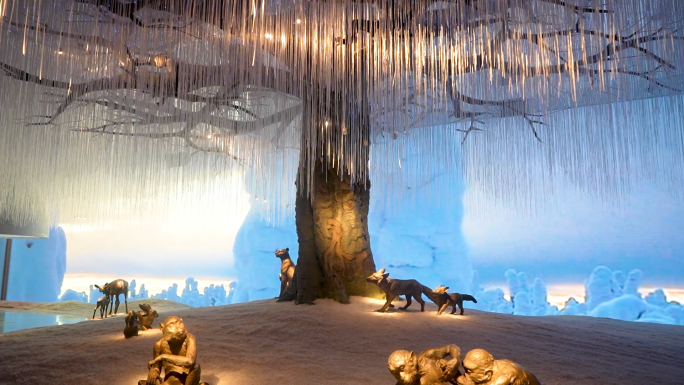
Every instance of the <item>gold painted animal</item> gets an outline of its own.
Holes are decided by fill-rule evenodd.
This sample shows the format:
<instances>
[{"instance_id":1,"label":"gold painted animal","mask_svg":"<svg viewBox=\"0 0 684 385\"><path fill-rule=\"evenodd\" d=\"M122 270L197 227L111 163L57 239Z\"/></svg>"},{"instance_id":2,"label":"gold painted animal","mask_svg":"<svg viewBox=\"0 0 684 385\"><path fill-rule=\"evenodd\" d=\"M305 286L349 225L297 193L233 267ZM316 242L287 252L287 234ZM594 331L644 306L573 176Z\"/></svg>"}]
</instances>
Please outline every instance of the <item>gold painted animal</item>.
<instances>
[{"instance_id":1,"label":"gold painted animal","mask_svg":"<svg viewBox=\"0 0 684 385\"><path fill-rule=\"evenodd\" d=\"M128 282L122 279L117 279L102 286L94 285L94 287L98 288L100 292L109 297L109 315L113 314L112 313L112 307L115 315L118 311L118 308L120 303L119 299L119 295L124 294L126 313L128 312L127 305L127 298L129 285ZM116 306L117 307L113 308L114 299L116 299Z\"/></svg>"},{"instance_id":2,"label":"gold painted animal","mask_svg":"<svg viewBox=\"0 0 684 385\"><path fill-rule=\"evenodd\" d=\"M99 298L96 304L96 306L94 310L92 319L94 319L97 309L100 308L100 312L101 318L106 318L107 316L107 305L108 307L110 301L108 296L104 296L100 298Z\"/></svg>"},{"instance_id":3,"label":"gold painted animal","mask_svg":"<svg viewBox=\"0 0 684 385\"><path fill-rule=\"evenodd\" d=\"M201 366L196 362L197 352L196 339L192 334L188 333L182 319L178 317L173 316L166 319L164 323L159 324L164 336L156 342L153 349L153 360L148 362L148 375L146 380L140 380L137 385L209 385L204 382L200 382Z\"/></svg>"},{"instance_id":4,"label":"gold painted animal","mask_svg":"<svg viewBox=\"0 0 684 385\"><path fill-rule=\"evenodd\" d=\"M406 297L407 305L398 309L405 310L412 304L411 297L421 304L421 312L424 312L425 303L420 294L431 292L431 290L414 279L405 280L395 279L388 279L389 273L385 273L385 269L382 269L365 278L367 282L375 284L386 293L386 302L381 309L374 310L378 312L384 312L391 306L391 302L398 296L403 295Z\"/></svg>"},{"instance_id":5,"label":"gold painted animal","mask_svg":"<svg viewBox=\"0 0 684 385\"><path fill-rule=\"evenodd\" d=\"M280 291L277 302L288 301L295 299L297 292L296 266L291 259L289 253L289 248L275 250L275 256L281 260L281 273L279 276L281 283Z\"/></svg>"},{"instance_id":6,"label":"gold painted animal","mask_svg":"<svg viewBox=\"0 0 684 385\"><path fill-rule=\"evenodd\" d=\"M468 294L452 293L446 293L449 287L445 287L441 285L433 290L433 292L441 296L435 296L435 299L432 299L429 295L428 297L439 306L438 314L441 314L448 306L452 306L452 310L450 314L454 314L456 310L456 306L458 306L460 310L460 315L463 315L464 313L463 301L471 301L477 304L477 300L472 296Z\"/></svg>"},{"instance_id":7,"label":"gold painted animal","mask_svg":"<svg viewBox=\"0 0 684 385\"><path fill-rule=\"evenodd\" d=\"M156 310L152 309L149 304L138 304L141 310L136 313L140 324L140 329L144 331L151 328L153 323L154 319L158 318L158 314Z\"/></svg>"},{"instance_id":8,"label":"gold painted animal","mask_svg":"<svg viewBox=\"0 0 684 385\"><path fill-rule=\"evenodd\" d=\"M130 338L134 336L139 336L139 331L141 327L137 313L133 310L130 310L127 314L125 318L125 327L123 331L125 338Z\"/></svg>"},{"instance_id":9,"label":"gold painted animal","mask_svg":"<svg viewBox=\"0 0 684 385\"><path fill-rule=\"evenodd\" d=\"M495 360L493 356L488 352L482 349L475 349L468 352L463 360L464 374L458 378L456 383L459 385L540 385L540 381L536 377L536 376L518 364L509 360Z\"/></svg>"},{"instance_id":10,"label":"gold painted animal","mask_svg":"<svg viewBox=\"0 0 684 385\"><path fill-rule=\"evenodd\" d=\"M414 351L398 350L393 352L388 359L388 369L397 380L396 385L439 385L454 384L459 375L460 353L460 348L455 345L445 345L447 346L429 349L421 352L417 355Z\"/></svg>"}]
</instances>

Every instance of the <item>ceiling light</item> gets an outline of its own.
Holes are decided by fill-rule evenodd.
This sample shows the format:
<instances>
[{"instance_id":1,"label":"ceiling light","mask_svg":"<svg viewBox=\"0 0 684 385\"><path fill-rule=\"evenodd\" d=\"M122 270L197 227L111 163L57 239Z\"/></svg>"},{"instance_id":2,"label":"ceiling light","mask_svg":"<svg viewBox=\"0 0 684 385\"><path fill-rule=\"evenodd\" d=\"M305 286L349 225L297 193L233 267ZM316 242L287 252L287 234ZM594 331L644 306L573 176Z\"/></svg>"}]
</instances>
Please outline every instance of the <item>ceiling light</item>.
<instances>
[{"instance_id":1,"label":"ceiling light","mask_svg":"<svg viewBox=\"0 0 684 385\"><path fill-rule=\"evenodd\" d=\"M158 55L154 57L154 63L157 67L161 68L164 64L164 56L160 55Z\"/></svg>"}]
</instances>

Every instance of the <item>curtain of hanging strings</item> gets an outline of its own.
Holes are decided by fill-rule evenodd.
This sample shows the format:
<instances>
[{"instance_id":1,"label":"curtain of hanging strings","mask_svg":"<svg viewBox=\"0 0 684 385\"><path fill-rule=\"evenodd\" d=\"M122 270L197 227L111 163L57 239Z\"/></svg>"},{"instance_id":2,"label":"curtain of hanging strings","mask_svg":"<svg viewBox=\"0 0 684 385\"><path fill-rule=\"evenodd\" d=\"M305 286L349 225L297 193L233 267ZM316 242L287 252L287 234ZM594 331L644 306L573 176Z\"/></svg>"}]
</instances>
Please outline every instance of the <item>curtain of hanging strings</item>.
<instances>
[{"instance_id":1,"label":"curtain of hanging strings","mask_svg":"<svg viewBox=\"0 0 684 385\"><path fill-rule=\"evenodd\" d=\"M6 214L23 218L85 211L99 217L125 215L125 208L148 210L183 205L189 210L210 214L213 206L185 201L189 195L236 200L225 188L224 175L236 166L252 174L239 182L263 193L267 213L276 216L293 203L292 186L299 164L298 152L307 147L310 165L319 160L337 164L352 176L351 183L365 180L369 166L364 155L373 144L387 143L371 155L377 178L412 178L395 171L412 146L435 146L435 154L422 164L420 173L455 164L453 151L440 149L444 129L459 136L467 181L504 200L516 196L525 201L556 183L528 177L532 168L603 194L620 195L635 178L648 177L672 186L681 182L683 118L681 112L684 3L678 0L574 0L328 1L282 0L159 1L83 0L68 2L49 0L0 0L0 90L0 201ZM334 99L369 101L337 130L326 130L326 124L343 124L326 117L348 113ZM358 134L358 126L370 122L370 138ZM413 129L427 130L425 135L407 135Z\"/></svg>"}]
</instances>

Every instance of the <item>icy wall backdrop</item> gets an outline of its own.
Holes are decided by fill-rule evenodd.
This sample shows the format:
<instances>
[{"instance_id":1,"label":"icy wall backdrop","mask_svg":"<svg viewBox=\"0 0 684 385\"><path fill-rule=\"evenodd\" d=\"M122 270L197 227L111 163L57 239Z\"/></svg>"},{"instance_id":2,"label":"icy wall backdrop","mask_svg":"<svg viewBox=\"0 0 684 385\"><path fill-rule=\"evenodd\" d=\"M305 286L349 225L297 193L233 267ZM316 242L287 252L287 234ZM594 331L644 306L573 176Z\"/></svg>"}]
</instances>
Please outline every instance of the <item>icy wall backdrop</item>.
<instances>
[{"instance_id":1,"label":"icy wall backdrop","mask_svg":"<svg viewBox=\"0 0 684 385\"><path fill-rule=\"evenodd\" d=\"M232 304L235 286L235 282L225 285L220 285L210 284L199 290L199 281L189 276L185 281L185 286L179 294L179 287L176 283L156 294L150 295L146 288L146 284L142 283L139 288L137 279L129 279L129 287L128 300L152 298L171 300L191 306L195 307L216 306ZM98 289L91 285L87 293L83 291L76 291L68 288L59 298L59 302L72 301L84 302L93 304L104 295Z\"/></svg>"},{"instance_id":2,"label":"icy wall backdrop","mask_svg":"<svg viewBox=\"0 0 684 385\"><path fill-rule=\"evenodd\" d=\"M61 228L50 228L48 239L13 239L7 299L13 301L52 302L56 302L60 293L63 279L66 269L66 262L67 245L65 233Z\"/></svg>"}]
</instances>

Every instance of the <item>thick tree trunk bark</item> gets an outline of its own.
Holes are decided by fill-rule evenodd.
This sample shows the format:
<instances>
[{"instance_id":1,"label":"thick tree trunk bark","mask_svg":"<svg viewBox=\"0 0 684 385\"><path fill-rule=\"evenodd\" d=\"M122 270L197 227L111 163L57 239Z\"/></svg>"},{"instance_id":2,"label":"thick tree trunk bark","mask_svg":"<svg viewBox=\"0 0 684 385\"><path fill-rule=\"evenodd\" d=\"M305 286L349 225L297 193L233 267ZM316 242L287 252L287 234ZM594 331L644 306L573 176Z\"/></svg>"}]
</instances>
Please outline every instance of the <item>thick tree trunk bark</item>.
<instances>
[{"instance_id":1,"label":"thick tree trunk bark","mask_svg":"<svg viewBox=\"0 0 684 385\"><path fill-rule=\"evenodd\" d=\"M342 303L349 303L349 295L370 296L377 297L381 295L377 287L364 281L366 277L376 271L371 249L367 222L370 194L370 182L350 184L349 175L331 166L326 168L322 161L317 161L314 170L312 191L307 191L306 185L297 180L296 221L299 243L299 257L297 265L298 285L298 303L312 303L315 298L331 298Z\"/></svg>"}]
</instances>

